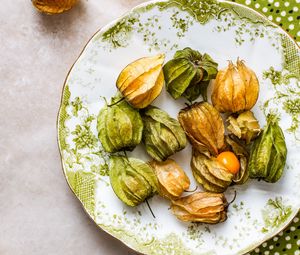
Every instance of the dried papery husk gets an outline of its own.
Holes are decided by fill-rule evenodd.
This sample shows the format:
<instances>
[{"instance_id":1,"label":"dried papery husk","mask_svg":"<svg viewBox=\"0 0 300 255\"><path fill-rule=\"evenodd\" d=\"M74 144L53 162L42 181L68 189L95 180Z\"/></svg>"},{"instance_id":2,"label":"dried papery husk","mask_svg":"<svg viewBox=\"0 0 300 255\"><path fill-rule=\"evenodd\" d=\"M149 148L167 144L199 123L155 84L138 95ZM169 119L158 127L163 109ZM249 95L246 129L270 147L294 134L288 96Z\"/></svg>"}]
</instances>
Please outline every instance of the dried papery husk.
<instances>
[{"instance_id":1,"label":"dried papery husk","mask_svg":"<svg viewBox=\"0 0 300 255\"><path fill-rule=\"evenodd\" d=\"M259 92L259 82L257 77L255 73L248 67L244 63L244 61L238 59L235 66L230 60L228 67L223 70L219 70L214 83L211 99L212 99L212 103L217 110L221 112L230 112L232 113L249 110L254 106L258 98Z\"/></svg>"},{"instance_id":2,"label":"dried papery husk","mask_svg":"<svg viewBox=\"0 0 300 255\"><path fill-rule=\"evenodd\" d=\"M249 158L249 154L246 148L243 144L239 142L232 136L225 136L225 140L227 145L229 146L231 151L233 151L236 156L237 156L240 163L240 169L233 177L232 181L236 184L240 185L245 183L249 178L248 163Z\"/></svg>"},{"instance_id":3,"label":"dried papery husk","mask_svg":"<svg viewBox=\"0 0 300 255\"><path fill-rule=\"evenodd\" d=\"M194 176L197 182L201 184L206 191L218 193L224 192L227 188L232 183L233 175L228 171L224 165L219 162L216 158L212 157L210 158L201 153L197 150L194 149L191 161L191 168Z\"/></svg>"},{"instance_id":4,"label":"dried papery husk","mask_svg":"<svg viewBox=\"0 0 300 255\"><path fill-rule=\"evenodd\" d=\"M162 69L162 66L165 58L165 54L159 54L152 57L147 57L141 58L131 63L124 68L121 72L118 78L116 83L117 87L121 93L130 104L135 108L144 108L151 104L155 99L161 92L164 82L164 77Z\"/></svg>"},{"instance_id":5,"label":"dried papery husk","mask_svg":"<svg viewBox=\"0 0 300 255\"><path fill-rule=\"evenodd\" d=\"M40 11L49 14L58 14L68 10L72 8L77 2L77 0L32 0L33 5Z\"/></svg>"},{"instance_id":6,"label":"dried papery husk","mask_svg":"<svg viewBox=\"0 0 300 255\"><path fill-rule=\"evenodd\" d=\"M188 189L190 185L190 181L188 177L184 171L175 161L171 159L167 159L167 160L163 162L159 162L154 160L149 163L154 170L158 180L159 186L158 190L160 195L166 198L171 199L175 199L179 198L184 191Z\"/></svg>"},{"instance_id":7,"label":"dried papery husk","mask_svg":"<svg viewBox=\"0 0 300 255\"><path fill-rule=\"evenodd\" d=\"M201 103L196 103L183 109L179 112L178 117L180 123L194 148L204 154L208 156L212 155L217 156L219 152L224 146L224 126L222 118L219 112L210 104L206 102L199 102Z\"/></svg>"},{"instance_id":8,"label":"dried papery husk","mask_svg":"<svg viewBox=\"0 0 300 255\"><path fill-rule=\"evenodd\" d=\"M248 144L258 136L261 131L258 120L254 116L253 112L249 111L246 111L241 113L236 117L232 115L228 117L227 121L229 124L227 128L229 132L233 134L238 137L238 138L243 140Z\"/></svg>"},{"instance_id":9,"label":"dried papery husk","mask_svg":"<svg viewBox=\"0 0 300 255\"><path fill-rule=\"evenodd\" d=\"M172 213L176 216L179 220L187 222L199 222L203 223L214 224L222 222L227 219L227 210L228 204L224 194L211 193L207 192L197 192L188 196L172 201L171 208Z\"/></svg>"}]
</instances>

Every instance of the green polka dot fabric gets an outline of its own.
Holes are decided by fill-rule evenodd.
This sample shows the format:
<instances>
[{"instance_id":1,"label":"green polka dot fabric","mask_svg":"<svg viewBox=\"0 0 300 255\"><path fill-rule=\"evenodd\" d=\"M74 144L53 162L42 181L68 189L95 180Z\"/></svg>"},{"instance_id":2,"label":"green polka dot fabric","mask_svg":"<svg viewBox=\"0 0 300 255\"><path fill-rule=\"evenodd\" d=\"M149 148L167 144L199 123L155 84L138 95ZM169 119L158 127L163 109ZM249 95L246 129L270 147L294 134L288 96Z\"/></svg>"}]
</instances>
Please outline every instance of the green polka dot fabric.
<instances>
[{"instance_id":1,"label":"green polka dot fabric","mask_svg":"<svg viewBox=\"0 0 300 255\"><path fill-rule=\"evenodd\" d=\"M291 0L287 1L283 0L231 0L234 2L240 3L252 8L257 11L265 15L270 20L282 27L284 29L300 44L300 0ZM300 255L300 211L297 216L289 226L283 231L251 252L246 255Z\"/></svg>"},{"instance_id":2,"label":"green polka dot fabric","mask_svg":"<svg viewBox=\"0 0 300 255\"><path fill-rule=\"evenodd\" d=\"M300 214L298 214L298 216L293 219L293 221L288 228L281 232L279 234L268 241L264 243L249 254L249 253L246 255L258 255L256 254L263 255L300 255Z\"/></svg>"},{"instance_id":3,"label":"green polka dot fabric","mask_svg":"<svg viewBox=\"0 0 300 255\"><path fill-rule=\"evenodd\" d=\"M300 0L288 0L290 1L282 0L231 0L234 2L240 3L252 8L257 11L265 15L270 20L282 27L284 29L300 44Z\"/></svg>"}]
</instances>

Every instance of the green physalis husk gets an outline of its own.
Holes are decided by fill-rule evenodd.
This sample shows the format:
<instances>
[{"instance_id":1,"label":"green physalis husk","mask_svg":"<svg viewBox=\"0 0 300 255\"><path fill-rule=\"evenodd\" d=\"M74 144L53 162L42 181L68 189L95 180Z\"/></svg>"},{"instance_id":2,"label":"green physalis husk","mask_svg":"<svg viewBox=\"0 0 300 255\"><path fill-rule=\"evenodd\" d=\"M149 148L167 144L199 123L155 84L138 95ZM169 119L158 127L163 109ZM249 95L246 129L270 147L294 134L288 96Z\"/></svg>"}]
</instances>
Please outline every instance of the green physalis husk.
<instances>
[{"instance_id":1,"label":"green physalis husk","mask_svg":"<svg viewBox=\"0 0 300 255\"><path fill-rule=\"evenodd\" d=\"M284 168L286 160L287 154L287 150L284 135L278 123L278 117L274 115L269 115L267 118L267 124L263 131L260 135L254 142L251 149L250 157L248 167L249 173L251 178L258 178L273 183L278 181L282 175Z\"/></svg>"},{"instance_id":2,"label":"green physalis husk","mask_svg":"<svg viewBox=\"0 0 300 255\"><path fill-rule=\"evenodd\" d=\"M111 185L115 193L121 201L130 206L136 206L143 202L148 198L153 196L157 192L158 182L153 170L148 164L141 160L133 158L129 158L122 156L110 156L110 169L109 173Z\"/></svg>"},{"instance_id":3,"label":"green physalis husk","mask_svg":"<svg viewBox=\"0 0 300 255\"><path fill-rule=\"evenodd\" d=\"M185 134L179 123L176 119L171 118L167 113L156 107L150 106L143 112L142 117L144 124L143 136L142 139L145 145L147 153L153 158L158 161L165 161L168 157L185 148L187 142Z\"/></svg>"},{"instance_id":4,"label":"green physalis husk","mask_svg":"<svg viewBox=\"0 0 300 255\"><path fill-rule=\"evenodd\" d=\"M171 95L175 99L176 99L182 96L189 100L189 101L193 101L198 98L201 93L204 100L207 101L207 97L206 92L209 81L215 78L218 71L218 64L206 53L202 55L201 53L197 51L190 48L185 48L176 52L173 59L169 61L164 65L163 69L167 90Z\"/></svg>"},{"instance_id":5,"label":"green physalis husk","mask_svg":"<svg viewBox=\"0 0 300 255\"><path fill-rule=\"evenodd\" d=\"M97 127L99 139L100 140L105 151L111 153L117 152L123 150L133 150L141 141L142 136L143 124L141 117L138 111L131 106L124 100L119 101L122 97L118 96L111 99L111 106L106 104L99 113L98 118Z\"/></svg>"}]
</instances>

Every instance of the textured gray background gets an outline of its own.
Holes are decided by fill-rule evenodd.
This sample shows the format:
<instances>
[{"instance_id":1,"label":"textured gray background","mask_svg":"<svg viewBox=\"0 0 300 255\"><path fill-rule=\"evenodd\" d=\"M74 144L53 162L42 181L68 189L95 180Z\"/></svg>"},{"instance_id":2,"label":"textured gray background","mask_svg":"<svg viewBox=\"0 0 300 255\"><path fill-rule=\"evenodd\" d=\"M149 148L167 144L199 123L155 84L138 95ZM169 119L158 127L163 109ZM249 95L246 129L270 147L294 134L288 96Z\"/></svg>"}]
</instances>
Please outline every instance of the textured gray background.
<instances>
[{"instance_id":1,"label":"textured gray background","mask_svg":"<svg viewBox=\"0 0 300 255\"><path fill-rule=\"evenodd\" d=\"M83 254L96 255L112 255L135 254L120 243L99 229L86 215L67 185L62 172L56 137L56 121L63 83L69 69L90 37L101 27L143 1L139 0L80 0L79 4L71 10L61 15L49 16L38 13L33 7L30 0L1 0L0 11L0 255L42 255L79 255Z\"/></svg>"}]
</instances>

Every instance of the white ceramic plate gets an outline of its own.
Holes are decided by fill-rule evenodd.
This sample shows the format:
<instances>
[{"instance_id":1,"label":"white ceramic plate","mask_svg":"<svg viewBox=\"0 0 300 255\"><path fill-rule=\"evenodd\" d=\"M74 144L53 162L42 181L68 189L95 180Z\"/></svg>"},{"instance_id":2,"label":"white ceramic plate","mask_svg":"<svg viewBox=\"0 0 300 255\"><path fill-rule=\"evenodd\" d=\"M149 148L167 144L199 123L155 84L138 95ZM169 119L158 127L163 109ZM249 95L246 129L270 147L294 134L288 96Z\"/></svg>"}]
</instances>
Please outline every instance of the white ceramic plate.
<instances>
[{"instance_id":1,"label":"white ceramic plate","mask_svg":"<svg viewBox=\"0 0 300 255\"><path fill-rule=\"evenodd\" d=\"M299 110L300 77L299 76L300 50L288 35L265 18L248 8L229 2L222 2L195 0L171 0L167 1L155 1L140 5L119 19L106 26L93 36L70 71L65 83L58 120L58 136L64 172L70 186L88 213L97 225L135 250L147 254L204 254L229 255L246 253L284 228L296 214L300 206L299 137L299 127L300 121L297 117ZM271 111L277 111L281 118L280 124L284 131L288 148L288 156L284 175L276 185L252 180L243 185L229 188L226 194L229 201L233 194L233 190L237 190L237 199L230 207L227 221L216 225L180 223L170 212L168 201L156 196L149 201L156 216L154 220L145 204L132 208L125 206L116 196L111 188L107 174L108 155L101 149L101 145L97 137L96 122L97 115L104 103L102 97L110 98L117 92L115 81L120 71L129 63L138 58L164 52L168 61L176 51L185 47L190 47L212 56L219 64L219 68L224 68L229 60L243 59L258 75L261 87L259 99L253 110L263 127L266 114ZM176 118L178 111L184 107L184 100L173 100L164 89L162 93L153 103L160 107ZM173 157L186 171L192 181L191 188L196 185L192 176L189 164L192 147L188 147ZM147 156L141 144L129 155L147 160Z\"/></svg>"}]
</instances>

